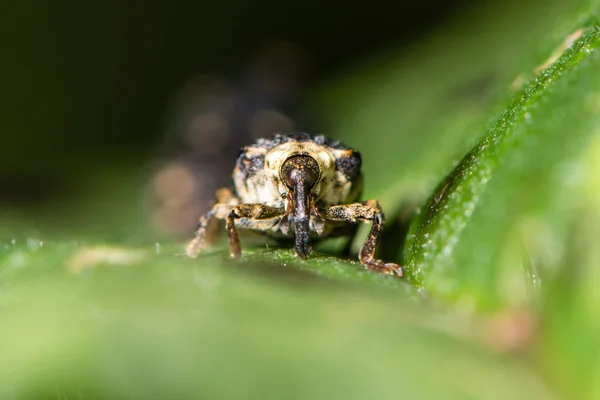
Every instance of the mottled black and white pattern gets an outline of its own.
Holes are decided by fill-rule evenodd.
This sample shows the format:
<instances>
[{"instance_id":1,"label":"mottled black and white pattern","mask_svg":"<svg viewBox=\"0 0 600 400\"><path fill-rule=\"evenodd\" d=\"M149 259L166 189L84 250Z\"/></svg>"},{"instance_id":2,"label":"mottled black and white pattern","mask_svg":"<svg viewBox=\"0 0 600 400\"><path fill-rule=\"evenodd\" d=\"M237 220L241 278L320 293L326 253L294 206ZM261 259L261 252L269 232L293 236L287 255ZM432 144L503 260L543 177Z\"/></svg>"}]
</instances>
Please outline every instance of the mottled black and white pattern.
<instances>
[{"instance_id":1,"label":"mottled black and white pattern","mask_svg":"<svg viewBox=\"0 0 600 400\"><path fill-rule=\"evenodd\" d=\"M234 190L227 199L221 199L211 212L201 218L196 237L188 247L188 254L195 257L203 247L208 224L212 218L225 219L232 257L241 256L241 247L237 232L238 227L262 232L276 239L295 239L296 253L300 258L307 258L312 250L311 243L322 238L344 235L352 236L356 231L356 224L360 222L371 222L371 230L359 254L359 258L364 266L383 273L402 276L401 266L391 263L386 263L373 257L383 224L383 213L377 200L359 202L362 190L361 156L359 152L338 141L331 140L321 135L312 136L306 133L294 133L287 135L277 134L242 148L237 158L233 174Z\"/></svg>"}]
</instances>

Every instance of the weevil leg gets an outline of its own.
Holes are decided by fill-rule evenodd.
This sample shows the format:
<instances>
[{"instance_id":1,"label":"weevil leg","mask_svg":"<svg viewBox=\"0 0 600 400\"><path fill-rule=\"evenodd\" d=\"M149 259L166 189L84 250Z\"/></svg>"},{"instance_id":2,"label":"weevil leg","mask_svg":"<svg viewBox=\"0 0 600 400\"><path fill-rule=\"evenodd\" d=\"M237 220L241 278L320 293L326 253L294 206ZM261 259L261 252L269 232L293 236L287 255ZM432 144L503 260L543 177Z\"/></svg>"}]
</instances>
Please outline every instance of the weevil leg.
<instances>
[{"instance_id":1,"label":"weevil leg","mask_svg":"<svg viewBox=\"0 0 600 400\"><path fill-rule=\"evenodd\" d=\"M248 218L248 225L244 227L252 229L252 221L259 223L259 221L271 219L283 216L286 210L282 207L276 207L263 204L240 204L240 205L233 207L226 218L226 228L228 233L230 250L231 257L238 258L241 256L241 246L238 234L235 225L235 220L242 218Z\"/></svg>"},{"instance_id":2,"label":"weevil leg","mask_svg":"<svg viewBox=\"0 0 600 400\"><path fill-rule=\"evenodd\" d=\"M372 222L371 229L359 253L359 261L367 268L382 273L390 275L402 276L402 269L399 265L392 263L386 263L375 258L375 251L380 235L384 221L384 216L378 201L374 200L365 201L365 202L334 206L319 211L326 220L354 223L363 222Z\"/></svg>"},{"instance_id":3,"label":"weevil leg","mask_svg":"<svg viewBox=\"0 0 600 400\"><path fill-rule=\"evenodd\" d=\"M211 223L215 219L220 220L224 220L227 218L233 207L239 204L239 200L229 188L223 188L216 191L216 198L217 202L213 206L206 214L200 217L199 223L193 240L188 245L186 250L187 256L194 258L198 256L205 246L207 239L207 231Z\"/></svg>"}]
</instances>

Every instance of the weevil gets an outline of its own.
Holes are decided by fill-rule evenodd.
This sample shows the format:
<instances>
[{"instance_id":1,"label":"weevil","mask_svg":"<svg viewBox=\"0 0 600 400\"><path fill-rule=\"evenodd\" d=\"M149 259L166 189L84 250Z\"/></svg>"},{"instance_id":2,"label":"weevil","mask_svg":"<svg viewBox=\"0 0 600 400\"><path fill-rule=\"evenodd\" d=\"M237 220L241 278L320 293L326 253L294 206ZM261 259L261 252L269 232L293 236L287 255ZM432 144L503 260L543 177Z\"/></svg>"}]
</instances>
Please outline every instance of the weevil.
<instances>
[{"instance_id":1,"label":"weevil","mask_svg":"<svg viewBox=\"0 0 600 400\"><path fill-rule=\"evenodd\" d=\"M248 229L261 232L277 240L294 240L296 255L302 259L308 258L312 250L312 244L326 238L348 236L351 243L360 222L371 223L371 229L358 255L360 262L368 269L389 275L402 276L402 268L396 264L383 262L375 257L375 251L384 223L384 215L378 200L359 201L362 193L363 177L361 170L361 155L357 150L321 135L311 135L304 133L276 134L269 138L259 139L252 144L241 149L238 155L233 173L234 190L225 188L217 191L216 202L210 211L201 217L194 238L187 247L187 255L196 258L205 246L208 226L214 219L225 220L231 258L241 257L241 246L237 229Z\"/></svg>"}]
</instances>

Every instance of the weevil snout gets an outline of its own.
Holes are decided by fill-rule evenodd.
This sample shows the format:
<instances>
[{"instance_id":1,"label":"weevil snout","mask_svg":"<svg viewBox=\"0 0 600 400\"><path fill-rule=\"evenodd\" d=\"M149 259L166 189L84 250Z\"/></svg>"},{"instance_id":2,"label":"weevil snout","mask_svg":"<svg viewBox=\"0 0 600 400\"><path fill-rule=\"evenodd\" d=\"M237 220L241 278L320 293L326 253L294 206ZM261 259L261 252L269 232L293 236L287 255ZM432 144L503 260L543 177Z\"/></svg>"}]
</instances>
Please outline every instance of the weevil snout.
<instances>
[{"instance_id":1,"label":"weevil snout","mask_svg":"<svg viewBox=\"0 0 600 400\"><path fill-rule=\"evenodd\" d=\"M296 248L297 254L302 258L307 258L311 251L311 246L309 232L309 224L311 204L311 190L318 181L320 173L320 168L314 158L306 155L296 155L288 158L282 165L280 175L282 180L292 192L292 208L290 211L293 216L293 222L295 230Z\"/></svg>"}]
</instances>

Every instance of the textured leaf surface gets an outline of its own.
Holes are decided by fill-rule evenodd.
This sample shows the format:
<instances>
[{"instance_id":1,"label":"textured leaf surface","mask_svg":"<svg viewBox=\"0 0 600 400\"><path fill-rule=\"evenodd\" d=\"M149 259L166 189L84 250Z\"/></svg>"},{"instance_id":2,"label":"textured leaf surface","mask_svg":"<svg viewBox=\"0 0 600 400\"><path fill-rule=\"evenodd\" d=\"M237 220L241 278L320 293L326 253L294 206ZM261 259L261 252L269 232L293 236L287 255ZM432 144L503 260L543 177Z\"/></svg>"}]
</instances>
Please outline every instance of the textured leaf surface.
<instances>
[{"instance_id":1,"label":"textured leaf surface","mask_svg":"<svg viewBox=\"0 0 600 400\"><path fill-rule=\"evenodd\" d=\"M600 67L598 30L594 27L519 94L483 140L462 161L431 197L416 220L407 247L408 274L416 285L445 296L456 296L466 293L473 295L479 304L508 304L519 301L540 278L539 274L556 262L557 250L553 245L564 241L568 220L565 214L574 202L569 194L578 179L585 179L585 168L577 161L596 134L599 120L597 106L600 75L596 73Z\"/></svg>"}]
</instances>

